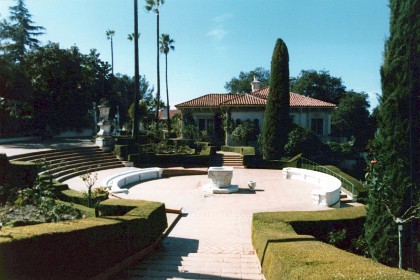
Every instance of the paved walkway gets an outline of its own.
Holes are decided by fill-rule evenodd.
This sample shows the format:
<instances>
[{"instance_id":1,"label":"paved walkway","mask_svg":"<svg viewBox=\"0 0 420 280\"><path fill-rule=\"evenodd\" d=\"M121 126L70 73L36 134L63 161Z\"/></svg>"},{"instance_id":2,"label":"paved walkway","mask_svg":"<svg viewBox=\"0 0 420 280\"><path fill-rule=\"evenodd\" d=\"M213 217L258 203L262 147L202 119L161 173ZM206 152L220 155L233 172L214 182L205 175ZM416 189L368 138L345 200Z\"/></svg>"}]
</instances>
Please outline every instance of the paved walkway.
<instances>
[{"instance_id":1,"label":"paved walkway","mask_svg":"<svg viewBox=\"0 0 420 280\"><path fill-rule=\"evenodd\" d=\"M258 259L253 248L251 240L251 232L252 214L257 212L274 211L281 211L326 210L330 208L313 205L311 201L311 192L315 186L303 182L283 179L280 170L249 169L235 168L232 183L239 185L240 192L232 194L208 194L203 191L203 186L211 182L206 175L185 176L166 178L140 183L130 188L128 194L119 194L122 198L133 199L139 199L164 202L167 208L183 208L184 215L169 235L164 241L161 249L131 270L122 274L123 279L135 280L140 279L263 279ZM98 185L108 176L116 172L121 172L125 169L98 171ZM78 177L65 182L72 188L83 190L83 183ZM257 181L257 187L255 191L248 190L247 183L250 179Z\"/></svg>"}]
</instances>

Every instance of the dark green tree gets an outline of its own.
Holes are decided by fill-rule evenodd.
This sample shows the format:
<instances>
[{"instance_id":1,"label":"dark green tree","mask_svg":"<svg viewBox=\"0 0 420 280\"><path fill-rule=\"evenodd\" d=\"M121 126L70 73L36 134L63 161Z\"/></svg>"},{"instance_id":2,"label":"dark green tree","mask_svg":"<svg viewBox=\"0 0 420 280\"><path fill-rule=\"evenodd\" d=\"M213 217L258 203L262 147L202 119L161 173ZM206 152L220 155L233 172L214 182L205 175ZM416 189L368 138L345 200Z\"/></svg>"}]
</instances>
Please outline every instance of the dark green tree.
<instances>
[{"instance_id":1,"label":"dark green tree","mask_svg":"<svg viewBox=\"0 0 420 280\"><path fill-rule=\"evenodd\" d=\"M228 82L225 84L225 88L228 92L233 93L251 93L251 83L254 79L254 76L260 83L260 88L265 87L269 85L270 72L261 67L258 67L251 71L247 72L240 71L238 78L234 77Z\"/></svg>"},{"instance_id":2,"label":"dark green tree","mask_svg":"<svg viewBox=\"0 0 420 280\"><path fill-rule=\"evenodd\" d=\"M343 84L341 78L337 78L330 75L329 71L322 70L318 72L314 70L302 70L299 75L291 80L291 90L296 93L328 102L338 104L340 100L344 95L346 87Z\"/></svg>"},{"instance_id":3,"label":"dark green tree","mask_svg":"<svg viewBox=\"0 0 420 280\"><path fill-rule=\"evenodd\" d=\"M175 46L174 45L175 41L171 38L170 38L169 34L162 34L161 38L160 39L160 51L165 54L165 73L166 85L166 89L167 105L166 103L167 109L166 107L167 113L167 128L169 134L171 131L170 109L169 97L168 82L168 61L167 57L170 50L174 51L175 50Z\"/></svg>"},{"instance_id":4,"label":"dark green tree","mask_svg":"<svg viewBox=\"0 0 420 280\"><path fill-rule=\"evenodd\" d=\"M304 128L299 125L295 124L291 124L291 128L288 136L288 140L285 146L285 155L290 157L294 157L298 154L302 153L305 158L311 159L315 159L319 154L322 148L322 143L318 136L312 131Z\"/></svg>"},{"instance_id":5,"label":"dark green tree","mask_svg":"<svg viewBox=\"0 0 420 280\"><path fill-rule=\"evenodd\" d=\"M157 98L156 105L157 103L156 111L155 120L157 124L159 120L159 112L160 106L159 108L160 100L160 69L159 40L159 14L160 16L159 10L160 6L164 4L165 0L146 0L146 4L145 8L148 12L152 11L156 13L157 25L156 24L157 36L156 40L157 48L157 91L156 100Z\"/></svg>"},{"instance_id":6,"label":"dark green tree","mask_svg":"<svg viewBox=\"0 0 420 280\"><path fill-rule=\"evenodd\" d=\"M47 125L54 130L59 131L66 129L79 129L87 127L91 127L91 119L88 113L92 106L92 102L95 101L99 104L99 100L104 97L108 99L111 95L112 88L110 82L110 65L104 62L99 59L99 54L93 49L89 55L82 55L75 45L69 49L61 49L57 43L50 43L30 52L25 55L23 60L22 67L28 77L31 81L33 92L34 119L38 129L43 130Z\"/></svg>"},{"instance_id":7,"label":"dark green tree","mask_svg":"<svg viewBox=\"0 0 420 280\"><path fill-rule=\"evenodd\" d=\"M419 203L418 189L419 183L419 143L418 138L419 120L418 107L419 109L420 61L419 37L420 23L418 16L420 5L420 0L390 0L390 38L386 41L384 60L381 70L382 94L380 101L378 117L378 130L369 147L370 167L366 182L369 189L366 223L364 230L364 237L367 243L369 251L373 258L385 264L395 266L398 261L398 229L393 217L405 218L408 214L419 217L419 212L410 213L410 207ZM415 268L412 257L415 252L415 225L405 225L403 248L403 266Z\"/></svg>"},{"instance_id":8,"label":"dark green tree","mask_svg":"<svg viewBox=\"0 0 420 280\"><path fill-rule=\"evenodd\" d=\"M354 148L359 151L364 151L369 139L373 137L375 129L373 120L370 115L369 110L370 105L368 100L368 96L365 92L359 93L351 91L345 93L337 107L337 109L333 111L332 118L332 133L334 136L345 137L349 138L354 137Z\"/></svg>"},{"instance_id":9,"label":"dark green tree","mask_svg":"<svg viewBox=\"0 0 420 280\"><path fill-rule=\"evenodd\" d=\"M10 12L9 21L3 20L0 24L0 41L1 39L0 49L8 58L15 62L21 62L23 55L30 49L39 46L39 40L34 38L43 34L45 34L41 31L46 30L42 27L33 25L32 17L25 5L24 0L15 0L17 1L16 5L9 8Z\"/></svg>"},{"instance_id":10,"label":"dark green tree","mask_svg":"<svg viewBox=\"0 0 420 280\"><path fill-rule=\"evenodd\" d=\"M286 44L280 39L278 38L272 55L271 68L270 87L264 117L262 147L264 157L269 160L276 159L280 159L284 152L284 147L287 141L287 137L290 127L290 121L289 112L290 104L289 81L289 57Z\"/></svg>"}]
</instances>

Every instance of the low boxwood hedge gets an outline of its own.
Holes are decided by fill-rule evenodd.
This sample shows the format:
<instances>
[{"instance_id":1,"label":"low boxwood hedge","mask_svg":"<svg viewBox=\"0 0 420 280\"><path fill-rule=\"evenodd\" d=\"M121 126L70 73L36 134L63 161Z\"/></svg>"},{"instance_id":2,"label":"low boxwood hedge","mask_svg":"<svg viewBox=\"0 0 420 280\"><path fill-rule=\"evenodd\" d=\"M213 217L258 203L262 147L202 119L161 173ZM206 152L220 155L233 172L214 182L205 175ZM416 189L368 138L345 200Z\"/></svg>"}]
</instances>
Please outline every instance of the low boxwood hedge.
<instances>
[{"instance_id":1,"label":"low boxwood hedge","mask_svg":"<svg viewBox=\"0 0 420 280\"><path fill-rule=\"evenodd\" d=\"M209 166L210 155L177 155L179 154L158 155L151 153L143 153L139 155L137 154L131 154L128 156L128 160L137 164L138 162L140 167L153 166L165 167L182 166Z\"/></svg>"},{"instance_id":2,"label":"low boxwood hedge","mask_svg":"<svg viewBox=\"0 0 420 280\"><path fill-rule=\"evenodd\" d=\"M229 152L233 152L238 153L242 155L255 155L255 148L250 146L222 146L221 149L222 151Z\"/></svg>"},{"instance_id":3,"label":"low boxwood hedge","mask_svg":"<svg viewBox=\"0 0 420 280\"><path fill-rule=\"evenodd\" d=\"M106 202L102 209L114 209L118 203L130 209L125 215L113 216L104 216L97 218L88 218L80 220L36 225L14 228L3 228L0 235L0 279L87 279L100 273L112 266L124 260L136 252L148 246L160 237L167 224L164 203L116 200L112 202Z\"/></svg>"},{"instance_id":4,"label":"low boxwood hedge","mask_svg":"<svg viewBox=\"0 0 420 280\"><path fill-rule=\"evenodd\" d=\"M168 225L167 224L165 209L165 205L161 203L157 202L143 201L134 200L114 199L110 199L100 202L97 208L101 216L121 216L119 215L142 217L147 219L150 223L150 228L152 236L158 236L163 233L163 232Z\"/></svg>"},{"instance_id":5,"label":"low boxwood hedge","mask_svg":"<svg viewBox=\"0 0 420 280\"><path fill-rule=\"evenodd\" d=\"M294 157L290 159L286 160L267 160L258 155L244 155L243 159L244 165L245 167L250 168L272 169L281 169L289 167L297 167L299 158L303 155L299 154Z\"/></svg>"},{"instance_id":6,"label":"low boxwood hedge","mask_svg":"<svg viewBox=\"0 0 420 280\"><path fill-rule=\"evenodd\" d=\"M365 207L354 207L327 211L305 212L288 212L258 213L253 215L252 232L252 241L262 267L263 272L267 280L288 279L388 279L419 279L418 274L385 266L366 258L339 249L321 241L311 234L321 235L333 228L337 229L344 226L352 231L356 231L365 215Z\"/></svg>"}]
</instances>

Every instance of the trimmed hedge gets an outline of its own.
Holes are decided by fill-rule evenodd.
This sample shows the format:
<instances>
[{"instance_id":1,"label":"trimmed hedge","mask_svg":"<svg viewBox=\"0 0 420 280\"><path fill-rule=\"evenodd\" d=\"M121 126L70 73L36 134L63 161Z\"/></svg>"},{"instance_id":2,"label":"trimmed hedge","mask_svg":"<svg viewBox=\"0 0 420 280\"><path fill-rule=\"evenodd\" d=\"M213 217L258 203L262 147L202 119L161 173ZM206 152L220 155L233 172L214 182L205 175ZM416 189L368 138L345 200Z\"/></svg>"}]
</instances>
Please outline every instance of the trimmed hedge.
<instances>
[{"instance_id":1,"label":"trimmed hedge","mask_svg":"<svg viewBox=\"0 0 420 280\"><path fill-rule=\"evenodd\" d=\"M66 202L87 206L88 204L88 198L86 194L82 192L70 189L65 189L67 190L61 190L63 191L57 193L58 199L59 199ZM92 198L91 204L93 208L97 203L98 203L109 198L107 194L99 194Z\"/></svg>"},{"instance_id":2,"label":"trimmed hedge","mask_svg":"<svg viewBox=\"0 0 420 280\"><path fill-rule=\"evenodd\" d=\"M210 155L180 155L174 154L162 155L158 155L151 153L142 153L139 160L139 154L131 154L128 156L128 160L135 163L139 162L140 166L153 166L157 165L161 167L186 166L209 166Z\"/></svg>"},{"instance_id":3,"label":"trimmed hedge","mask_svg":"<svg viewBox=\"0 0 420 280\"><path fill-rule=\"evenodd\" d=\"M36 163L32 162L18 161L13 161L9 164L6 176L6 180L7 184L14 187L23 188L31 188L33 185L37 177L39 171L39 167Z\"/></svg>"},{"instance_id":4,"label":"trimmed hedge","mask_svg":"<svg viewBox=\"0 0 420 280\"><path fill-rule=\"evenodd\" d=\"M94 276L150 245L153 241L158 239L166 226L166 217L163 203L132 201L142 208L131 207L125 216L118 216L94 218L89 218L75 221L34 225L16 228L3 228L0 237L0 279L86 279ZM115 204L119 202L125 206L126 202L122 200L115 200ZM113 208L108 205L108 209Z\"/></svg>"},{"instance_id":5,"label":"trimmed hedge","mask_svg":"<svg viewBox=\"0 0 420 280\"><path fill-rule=\"evenodd\" d=\"M238 153L245 156L246 155L255 155L255 148L250 146L222 146L221 149L222 151L229 152L233 152Z\"/></svg>"},{"instance_id":6,"label":"trimmed hedge","mask_svg":"<svg viewBox=\"0 0 420 280\"><path fill-rule=\"evenodd\" d=\"M272 169L281 169L289 167L297 167L299 159L302 155L303 154L299 154L294 157L288 160L268 160L264 159L260 156L244 155L243 159L244 165L245 167L250 168Z\"/></svg>"},{"instance_id":7,"label":"trimmed hedge","mask_svg":"<svg viewBox=\"0 0 420 280\"><path fill-rule=\"evenodd\" d=\"M320 241L311 234L322 236L334 229L346 227L349 233L357 233L365 219L365 207L353 207L327 211L258 213L253 215L252 234L252 241L262 267L263 272L267 280L288 279L388 279L419 279L418 274L385 266L371 260L339 249L333 246Z\"/></svg>"},{"instance_id":8,"label":"trimmed hedge","mask_svg":"<svg viewBox=\"0 0 420 280\"><path fill-rule=\"evenodd\" d=\"M160 236L168 225L166 220L165 205L161 203L157 202L143 201L118 199L110 199L103 201L98 205L97 209L100 213L100 215L109 216L118 216L122 215L129 216L133 216L145 218L149 221L150 225L151 235L154 236Z\"/></svg>"}]
</instances>

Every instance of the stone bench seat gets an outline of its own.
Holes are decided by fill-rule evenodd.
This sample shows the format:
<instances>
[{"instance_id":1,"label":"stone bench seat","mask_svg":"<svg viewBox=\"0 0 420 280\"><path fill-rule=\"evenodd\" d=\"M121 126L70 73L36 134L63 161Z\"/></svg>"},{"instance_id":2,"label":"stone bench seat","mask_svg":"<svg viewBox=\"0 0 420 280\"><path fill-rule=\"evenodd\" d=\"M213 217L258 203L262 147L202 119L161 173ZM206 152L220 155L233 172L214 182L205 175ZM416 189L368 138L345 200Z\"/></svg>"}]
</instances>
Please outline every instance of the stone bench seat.
<instances>
[{"instance_id":1,"label":"stone bench seat","mask_svg":"<svg viewBox=\"0 0 420 280\"><path fill-rule=\"evenodd\" d=\"M103 185L110 188L110 193L119 193L123 192L127 193L129 190L124 188L125 186L136 183L142 181L161 178L162 176L163 168L153 167L151 168L146 168L124 172L111 176L104 180Z\"/></svg>"},{"instance_id":2,"label":"stone bench seat","mask_svg":"<svg viewBox=\"0 0 420 280\"><path fill-rule=\"evenodd\" d=\"M311 198L314 204L326 206L331 206L335 204L340 201L341 189L342 184L340 180L333 176L320 172L305 169L295 168L286 168L282 170L283 178L287 179L291 179L304 181L315 185L319 187L311 192Z\"/></svg>"}]
</instances>

